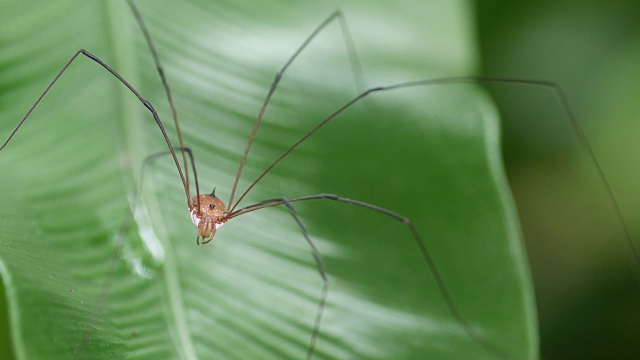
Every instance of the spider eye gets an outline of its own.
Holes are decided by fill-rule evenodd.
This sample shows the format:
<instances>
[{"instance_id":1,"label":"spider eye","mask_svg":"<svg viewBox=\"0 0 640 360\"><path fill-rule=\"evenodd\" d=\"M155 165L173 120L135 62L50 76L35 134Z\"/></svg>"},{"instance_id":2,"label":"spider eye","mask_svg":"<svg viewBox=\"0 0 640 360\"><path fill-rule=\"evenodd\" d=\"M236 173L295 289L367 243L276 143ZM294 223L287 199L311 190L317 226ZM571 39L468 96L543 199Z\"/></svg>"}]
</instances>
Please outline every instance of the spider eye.
<instances>
[{"instance_id":1,"label":"spider eye","mask_svg":"<svg viewBox=\"0 0 640 360\"><path fill-rule=\"evenodd\" d=\"M215 209L215 205L212 203L210 203L209 206L209 208L213 209L214 207Z\"/></svg>"}]
</instances>

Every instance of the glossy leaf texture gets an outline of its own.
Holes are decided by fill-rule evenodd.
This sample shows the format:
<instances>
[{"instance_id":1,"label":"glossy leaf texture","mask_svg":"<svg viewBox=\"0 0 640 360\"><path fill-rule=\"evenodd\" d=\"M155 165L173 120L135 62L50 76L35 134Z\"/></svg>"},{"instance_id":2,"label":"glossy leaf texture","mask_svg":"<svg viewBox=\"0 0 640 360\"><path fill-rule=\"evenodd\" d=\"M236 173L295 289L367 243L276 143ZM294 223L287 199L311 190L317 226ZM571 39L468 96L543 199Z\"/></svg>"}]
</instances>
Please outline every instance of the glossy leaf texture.
<instances>
[{"instance_id":1,"label":"glossy leaf texture","mask_svg":"<svg viewBox=\"0 0 640 360\"><path fill-rule=\"evenodd\" d=\"M147 109L103 68L83 57L74 62L1 155L0 267L6 293L12 350L15 358L105 358L305 358L323 283L301 231L285 208L266 209L235 218L219 230L212 244L197 247L178 174L169 156L154 163L147 172L133 227L122 237L122 222L128 220L143 159L167 148ZM516 215L502 167L498 116L489 98L477 87L462 84L411 88L378 93L354 105L300 146L249 193L243 206L266 199L322 193L332 193L384 207L411 219L435 261L460 313L483 338L504 352L523 359L537 357L536 323L530 282ZM228 200L240 157L260 106L276 72L316 26L339 7L345 13L369 87L475 72L472 13L466 2L323 2L287 2L138 1L172 86L186 144L193 149L202 193L217 187L216 195ZM331 285L313 358L497 359L472 340L451 314L406 224L369 210L326 200L293 204L323 257ZM0 130L5 138L65 62L82 47L112 66L157 108L175 147L177 139L169 108L150 55L126 3L120 1L74 2L8 2L2 5L0 72ZM338 22L328 26L291 66L273 98L257 136L239 186L241 192L290 145L358 93Z\"/></svg>"}]
</instances>

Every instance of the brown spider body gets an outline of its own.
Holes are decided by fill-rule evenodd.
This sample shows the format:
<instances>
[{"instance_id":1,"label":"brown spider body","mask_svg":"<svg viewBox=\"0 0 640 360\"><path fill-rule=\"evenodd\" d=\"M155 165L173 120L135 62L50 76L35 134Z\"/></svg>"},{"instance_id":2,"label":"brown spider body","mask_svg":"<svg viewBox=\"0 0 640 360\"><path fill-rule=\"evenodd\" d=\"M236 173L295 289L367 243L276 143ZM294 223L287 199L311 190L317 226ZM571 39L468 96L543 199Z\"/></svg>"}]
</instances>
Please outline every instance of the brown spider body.
<instances>
[{"instance_id":1,"label":"brown spider body","mask_svg":"<svg viewBox=\"0 0 640 360\"><path fill-rule=\"evenodd\" d=\"M201 239L203 240L203 244L210 242L213 238L217 229L221 227L228 220L226 217L227 213L225 209L225 205L213 192L210 194L199 195L194 197L189 207L192 222L198 227L197 243L199 244Z\"/></svg>"}]
</instances>

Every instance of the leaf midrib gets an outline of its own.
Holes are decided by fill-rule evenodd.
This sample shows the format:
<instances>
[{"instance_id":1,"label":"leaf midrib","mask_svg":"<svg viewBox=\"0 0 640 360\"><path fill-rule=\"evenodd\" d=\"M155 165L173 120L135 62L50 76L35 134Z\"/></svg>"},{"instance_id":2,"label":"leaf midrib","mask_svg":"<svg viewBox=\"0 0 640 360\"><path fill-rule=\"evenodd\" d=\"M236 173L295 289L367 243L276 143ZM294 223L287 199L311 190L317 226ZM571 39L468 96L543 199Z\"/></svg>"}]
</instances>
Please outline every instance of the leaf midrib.
<instances>
[{"instance_id":1,"label":"leaf midrib","mask_svg":"<svg viewBox=\"0 0 640 360\"><path fill-rule=\"evenodd\" d=\"M164 260L159 269L160 275L156 279L165 295L160 296L166 317L165 321L169 324L169 333L173 340L176 351L180 353L180 357L186 359L197 359L196 353L187 322L186 310L183 301L182 288L180 284L177 263L172 251L164 251ZM113 62L112 66L117 71L127 75L127 79L135 88L135 83L140 83L140 74L139 69L136 65L139 51L149 51L146 47L142 48L130 40L135 38L126 34L130 31L140 31L132 16L131 11L125 3L109 1L105 2L109 41L109 50L112 54ZM136 164L141 164L145 153L143 145L144 134L141 122L152 120L141 104L126 100L134 96L122 84L118 84L116 91L117 95L115 100L118 114L119 130L122 139L121 144L130 156L130 161L124 172L130 189L135 188L134 181L137 171ZM165 249L171 249L165 236L162 244ZM137 204L145 204L142 200Z\"/></svg>"}]
</instances>

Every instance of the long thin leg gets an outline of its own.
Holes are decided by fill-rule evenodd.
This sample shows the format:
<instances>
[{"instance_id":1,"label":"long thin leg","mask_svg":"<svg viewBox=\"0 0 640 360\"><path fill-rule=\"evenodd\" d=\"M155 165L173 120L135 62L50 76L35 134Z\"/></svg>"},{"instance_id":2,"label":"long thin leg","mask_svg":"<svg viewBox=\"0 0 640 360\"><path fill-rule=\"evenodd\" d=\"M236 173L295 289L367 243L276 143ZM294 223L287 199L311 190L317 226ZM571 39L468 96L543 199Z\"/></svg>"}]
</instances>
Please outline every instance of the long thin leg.
<instances>
[{"instance_id":1,"label":"long thin leg","mask_svg":"<svg viewBox=\"0 0 640 360\"><path fill-rule=\"evenodd\" d=\"M144 98L120 75L103 61L86 50L80 49L74 54L53 79L12 132L0 148L0 152L6 147L36 107L74 60L81 54L95 62L114 76L135 95L138 99L151 113L162 133L169 149L172 155L183 184L187 198L188 206L190 201L187 184L180 165L164 127L155 109L149 101Z\"/></svg>"},{"instance_id":2,"label":"long thin leg","mask_svg":"<svg viewBox=\"0 0 640 360\"><path fill-rule=\"evenodd\" d=\"M114 254L111 259L97 299L92 308L90 321L83 333L82 339L74 351L74 359L82 359L88 342L93 334L94 330L93 324L103 309L108 299L108 294L116 264L126 244L125 239L131 230L135 213L138 205L138 201L141 194L144 183L145 175L149 166L155 161L161 157L172 153L171 149L152 154L143 160L138 183L134 191L131 201L116 237ZM192 152L191 148L185 147L175 149L187 154L191 163L194 176L197 180L197 174ZM196 181L196 189L199 188Z\"/></svg>"},{"instance_id":3,"label":"long thin leg","mask_svg":"<svg viewBox=\"0 0 640 360\"><path fill-rule=\"evenodd\" d=\"M141 30L147 45L151 53L155 65L160 78L170 106L174 123L176 128L180 148L184 148L183 140L176 110L169 85L153 41L144 21L139 11L132 0L126 0ZM189 176L186 155L182 151L182 155L184 167L184 172L186 180L186 188L187 196L190 200ZM198 196L196 199L198 212L200 208ZM196 191L196 195L198 195L199 191Z\"/></svg>"},{"instance_id":4,"label":"long thin leg","mask_svg":"<svg viewBox=\"0 0 640 360\"><path fill-rule=\"evenodd\" d=\"M318 271L322 279L323 284L319 302L318 304L314 326L311 336L306 358L308 360L312 358L319 331L328 292L329 282L324 264L322 260L319 252L311 239L309 232L296 212L289 200L283 198L279 199L280 204L284 204L293 217L297 224L299 226L315 260Z\"/></svg>"},{"instance_id":5,"label":"long thin leg","mask_svg":"<svg viewBox=\"0 0 640 360\"><path fill-rule=\"evenodd\" d=\"M333 13L318 26L307 38L303 43L276 74L261 108L248 141L240 163L232 189L229 202L227 203L231 211L235 208L232 204L240 177L248 154L266 109L284 73L291 64L313 39L335 19L339 19L340 25L350 61L357 89L357 91L362 91L365 86L364 76L347 23L342 12L338 10ZM244 195L237 201L238 204Z\"/></svg>"},{"instance_id":6,"label":"long thin leg","mask_svg":"<svg viewBox=\"0 0 640 360\"><path fill-rule=\"evenodd\" d=\"M516 84L542 87L552 90L559 99L567 117L581 144L588 153L592 163L596 170L599 178L605 186L607 199L613 208L623 232L626 245L631 251L636 274L640 280L640 253L632 239L629 229L623 217L622 212L599 162L592 149L585 133L570 107L567 98L559 85L551 81L531 79L513 79L497 77L470 76L468 77L449 77L419 81L402 83L389 86L370 88L348 102L317 125L309 132L289 148L258 176L233 205L229 204L231 214L230 218L237 216L234 211L240 202L263 177L269 172L283 159L296 148L328 123L354 104L373 93L382 92L405 88L440 85L450 85L474 83Z\"/></svg>"},{"instance_id":7,"label":"long thin leg","mask_svg":"<svg viewBox=\"0 0 640 360\"><path fill-rule=\"evenodd\" d=\"M518 358L506 353L495 345L490 342L474 329L461 314L454 302L453 298L440 273L431 255L412 222L407 218L389 210L378 206L356 200L345 198L332 194L317 194L287 199L276 199L268 200L242 208L229 215L229 219L239 216L243 214L266 208L283 204L289 208L291 202L325 199L351 204L372 210L394 219L406 225L409 229L431 273L436 281L438 287L451 315L463 329L468 336L472 339L488 353L503 359L516 359ZM311 245L315 258L317 250ZM319 326L320 321L319 319L315 322ZM319 329L314 329L315 334ZM322 312L317 312L321 316ZM312 346L314 340L312 337Z\"/></svg>"}]
</instances>

